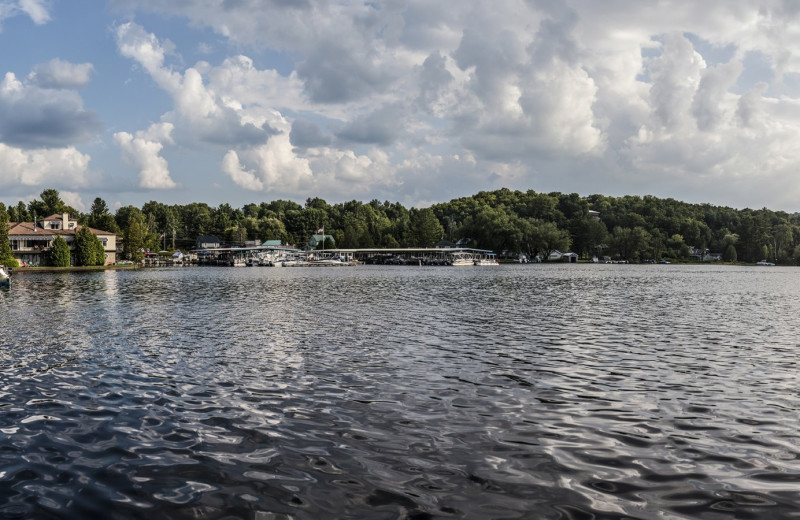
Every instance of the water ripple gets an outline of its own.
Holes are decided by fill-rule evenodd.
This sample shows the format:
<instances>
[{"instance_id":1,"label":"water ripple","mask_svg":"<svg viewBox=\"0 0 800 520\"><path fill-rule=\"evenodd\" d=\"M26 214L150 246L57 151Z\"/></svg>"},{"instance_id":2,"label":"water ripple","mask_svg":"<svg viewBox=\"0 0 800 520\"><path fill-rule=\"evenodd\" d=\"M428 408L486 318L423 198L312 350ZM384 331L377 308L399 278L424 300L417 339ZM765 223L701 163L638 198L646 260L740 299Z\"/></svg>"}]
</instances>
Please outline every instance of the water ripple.
<instances>
[{"instance_id":1,"label":"water ripple","mask_svg":"<svg viewBox=\"0 0 800 520\"><path fill-rule=\"evenodd\" d=\"M0 438L0 518L265 518L280 519L353 518L527 518L570 519L793 518L800 505L800 445L797 382L797 327L800 287L794 269L761 270L707 266L561 266L506 266L488 270L385 267L345 269L233 269L197 268L48 275L25 273L0 298Z\"/></svg>"}]
</instances>

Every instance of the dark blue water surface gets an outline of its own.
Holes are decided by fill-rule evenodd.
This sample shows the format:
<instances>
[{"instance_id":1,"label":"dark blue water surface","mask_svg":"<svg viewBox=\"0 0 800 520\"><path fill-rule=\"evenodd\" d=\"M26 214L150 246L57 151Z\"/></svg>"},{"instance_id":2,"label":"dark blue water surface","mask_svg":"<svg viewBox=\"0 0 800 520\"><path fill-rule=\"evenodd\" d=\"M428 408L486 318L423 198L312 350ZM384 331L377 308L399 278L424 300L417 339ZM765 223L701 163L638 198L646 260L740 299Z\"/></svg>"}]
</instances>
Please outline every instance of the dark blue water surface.
<instances>
[{"instance_id":1,"label":"dark blue water surface","mask_svg":"<svg viewBox=\"0 0 800 520\"><path fill-rule=\"evenodd\" d=\"M19 273L0 297L0 518L79 518L426 519L798 518L800 507L800 325L800 269L772 267L585 265L517 265L482 268L373 267L325 268L181 268L89 273Z\"/></svg>"}]
</instances>

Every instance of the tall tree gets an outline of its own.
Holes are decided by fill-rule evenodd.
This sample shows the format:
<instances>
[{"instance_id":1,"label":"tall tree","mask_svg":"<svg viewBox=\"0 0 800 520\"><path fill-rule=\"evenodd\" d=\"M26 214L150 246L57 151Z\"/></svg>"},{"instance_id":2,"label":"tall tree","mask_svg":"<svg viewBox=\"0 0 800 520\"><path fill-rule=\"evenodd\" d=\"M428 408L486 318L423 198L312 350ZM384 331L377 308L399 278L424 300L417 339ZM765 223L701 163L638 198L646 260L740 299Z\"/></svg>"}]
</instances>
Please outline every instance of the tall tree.
<instances>
[{"instance_id":1,"label":"tall tree","mask_svg":"<svg viewBox=\"0 0 800 520\"><path fill-rule=\"evenodd\" d=\"M94 219L96 219L102 215L109 213L107 205L105 201L102 198L98 197L94 199L94 200L90 209L90 222Z\"/></svg>"},{"instance_id":2,"label":"tall tree","mask_svg":"<svg viewBox=\"0 0 800 520\"><path fill-rule=\"evenodd\" d=\"M40 219L54 214L71 213L75 212L72 208L68 207L62 200L58 191L54 189L45 189L40 195L42 201L36 200L31 201L28 206L29 212Z\"/></svg>"},{"instance_id":3,"label":"tall tree","mask_svg":"<svg viewBox=\"0 0 800 520\"><path fill-rule=\"evenodd\" d=\"M59 235L57 235L51 247L47 252L47 256L46 260L48 265L55 267L69 267L71 262L70 258L71 254L69 246L65 240Z\"/></svg>"},{"instance_id":4,"label":"tall tree","mask_svg":"<svg viewBox=\"0 0 800 520\"><path fill-rule=\"evenodd\" d=\"M106 202L102 198L96 197L92 205L87 220L87 225L93 228L114 233L118 233L120 230L114 217L109 212Z\"/></svg>"},{"instance_id":5,"label":"tall tree","mask_svg":"<svg viewBox=\"0 0 800 520\"><path fill-rule=\"evenodd\" d=\"M412 211L410 217L409 244L413 247L431 247L444 235L444 230L431 208L423 208L423 209Z\"/></svg>"},{"instance_id":6,"label":"tall tree","mask_svg":"<svg viewBox=\"0 0 800 520\"><path fill-rule=\"evenodd\" d=\"M75 264L77 266L95 266L104 264L104 255L99 255L98 251L102 249L102 245L96 235L91 232L88 227L84 226L77 231L74 242Z\"/></svg>"},{"instance_id":7,"label":"tall tree","mask_svg":"<svg viewBox=\"0 0 800 520\"><path fill-rule=\"evenodd\" d=\"M4 204L0 203L0 264L6 265L12 267L18 267L18 261L14 259L9 238L9 218Z\"/></svg>"},{"instance_id":8,"label":"tall tree","mask_svg":"<svg viewBox=\"0 0 800 520\"><path fill-rule=\"evenodd\" d=\"M133 214L128 221L127 226L124 230L123 254L127 259L137 263L143 262L144 254L143 250L146 239L146 232L143 215L139 214Z\"/></svg>"}]
</instances>

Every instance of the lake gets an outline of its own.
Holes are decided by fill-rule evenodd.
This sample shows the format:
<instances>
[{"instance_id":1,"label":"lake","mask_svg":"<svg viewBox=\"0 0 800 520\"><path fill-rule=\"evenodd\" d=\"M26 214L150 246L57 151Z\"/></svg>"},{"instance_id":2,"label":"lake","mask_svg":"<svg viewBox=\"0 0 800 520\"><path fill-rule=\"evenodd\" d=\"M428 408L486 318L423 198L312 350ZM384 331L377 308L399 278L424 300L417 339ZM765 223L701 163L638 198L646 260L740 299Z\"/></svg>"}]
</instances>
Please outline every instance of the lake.
<instances>
[{"instance_id":1,"label":"lake","mask_svg":"<svg viewBox=\"0 0 800 520\"><path fill-rule=\"evenodd\" d=\"M659 265L528 265L478 268L361 266L346 268L231 268L197 267L78 273L19 273L0 296L0 518L60 518L445 519L646 519L797 518L800 502L800 369L799 359L800 272L798 268Z\"/></svg>"}]
</instances>

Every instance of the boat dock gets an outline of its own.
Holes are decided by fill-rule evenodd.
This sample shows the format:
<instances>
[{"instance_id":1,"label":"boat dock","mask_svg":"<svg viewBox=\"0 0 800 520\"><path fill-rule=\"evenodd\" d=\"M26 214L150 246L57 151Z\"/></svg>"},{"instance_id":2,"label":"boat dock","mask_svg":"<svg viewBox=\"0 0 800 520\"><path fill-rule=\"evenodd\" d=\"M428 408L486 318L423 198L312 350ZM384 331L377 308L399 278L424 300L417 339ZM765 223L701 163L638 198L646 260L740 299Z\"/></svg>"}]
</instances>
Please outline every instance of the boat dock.
<instances>
[{"instance_id":1,"label":"boat dock","mask_svg":"<svg viewBox=\"0 0 800 520\"><path fill-rule=\"evenodd\" d=\"M387 265L452 266L455 259L466 255L477 259L494 257L493 251L471 248L375 248L353 249L333 249L305 251L288 247L274 246L254 246L248 247L215 248L194 250L192 256L199 265L244 266L277 266L281 267L320 266L341 266L362 264Z\"/></svg>"}]
</instances>

